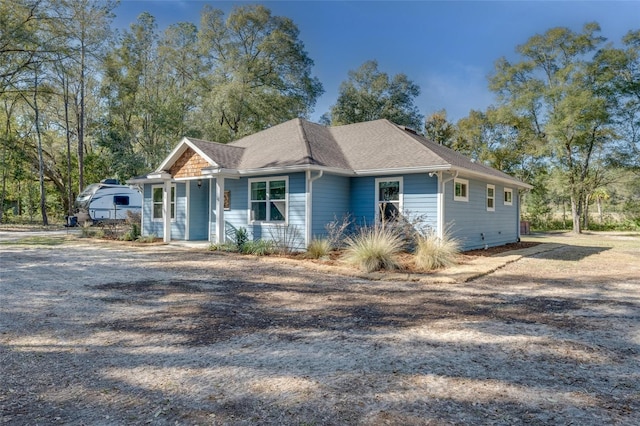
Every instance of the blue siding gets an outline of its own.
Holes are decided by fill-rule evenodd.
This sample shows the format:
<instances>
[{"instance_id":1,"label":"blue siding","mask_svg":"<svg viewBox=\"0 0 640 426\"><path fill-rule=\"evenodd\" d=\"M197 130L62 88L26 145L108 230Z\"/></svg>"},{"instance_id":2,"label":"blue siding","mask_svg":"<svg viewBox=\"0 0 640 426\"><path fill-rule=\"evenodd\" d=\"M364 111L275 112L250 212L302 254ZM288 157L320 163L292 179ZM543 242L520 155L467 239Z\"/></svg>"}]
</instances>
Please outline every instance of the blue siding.
<instances>
[{"instance_id":1,"label":"blue siding","mask_svg":"<svg viewBox=\"0 0 640 426\"><path fill-rule=\"evenodd\" d=\"M164 237L163 221L152 221L152 187L159 184L144 184L143 195L143 210L144 222L142 225L142 233L144 236L155 235L160 238ZM184 239L186 226L186 187L185 183L176 183L176 217L171 223L171 239Z\"/></svg>"},{"instance_id":2,"label":"blue siding","mask_svg":"<svg viewBox=\"0 0 640 426\"><path fill-rule=\"evenodd\" d=\"M225 179L225 190L230 191L230 210L224 211L225 225L226 232L228 236L233 236L236 229L243 227L249 230L247 226L248 214L248 178L240 179ZM212 205L212 219L213 223L211 225L212 235L215 235L215 202ZM213 182L213 200L215 200L215 179Z\"/></svg>"},{"instance_id":3,"label":"blue siding","mask_svg":"<svg viewBox=\"0 0 640 426\"><path fill-rule=\"evenodd\" d=\"M403 212L411 219L420 218L423 224L435 228L437 224L437 177L431 177L427 174L408 174L404 175L394 175L389 177L402 177L403 183ZM361 226L374 224L376 211L376 177L357 177L351 179L351 201L350 208L356 224Z\"/></svg>"},{"instance_id":4,"label":"blue siding","mask_svg":"<svg viewBox=\"0 0 640 426\"><path fill-rule=\"evenodd\" d=\"M207 230L209 217L208 213L209 203L209 179L203 179L201 187L198 187L196 181L190 181L186 184L190 185L189 202L189 207L188 211L189 217L189 240L208 240L208 234Z\"/></svg>"},{"instance_id":5,"label":"blue siding","mask_svg":"<svg viewBox=\"0 0 640 426\"><path fill-rule=\"evenodd\" d=\"M175 219L171 223L171 239L180 240L184 240L186 235L185 233L186 229L186 213L187 215L186 206L186 183L183 182L179 183L175 183L176 189L176 212Z\"/></svg>"},{"instance_id":6,"label":"blue siding","mask_svg":"<svg viewBox=\"0 0 640 426\"><path fill-rule=\"evenodd\" d=\"M142 235L145 236L155 235L159 237L163 237L163 231L162 222L156 222L152 220L152 184L143 184L143 212Z\"/></svg>"},{"instance_id":7,"label":"blue siding","mask_svg":"<svg viewBox=\"0 0 640 426\"><path fill-rule=\"evenodd\" d=\"M375 177L355 177L351 179L351 192L350 209L355 223L360 226L371 225L375 223Z\"/></svg>"},{"instance_id":8,"label":"blue siding","mask_svg":"<svg viewBox=\"0 0 640 426\"><path fill-rule=\"evenodd\" d=\"M453 181L447 182L444 196L445 200L444 223L450 229L453 236L461 241L463 250L482 248L486 246L496 246L516 242L518 238L518 204L519 200L517 188L513 188L513 206L504 205L503 197L505 185L495 182L495 211L486 211L486 194L487 182L469 179L469 202L453 201Z\"/></svg>"},{"instance_id":9,"label":"blue siding","mask_svg":"<svg viewBox=\"0 0 640 426\"><path fill-rule=\"evenodd\" d=\"M430 177L428 174L411 174L403 176L403 212L410 220L414 221L418 220L419 224L436 229L437 225L437 176Z\"/></svg>"},{"instance_id":10,"label":"blue siding","mask_svg":"<svg viewBox=\"0 0 640 426\"><path fill-rule=\"evenodd\" d=\"M224 212L225 224L225 232L230 236L240 227L246 228L251 239L274 239L283 235L285 226L267 223L249 223L248 178L225 179L225 190L231 190L231 209ZM295 234L296 236L293 242L293 248L304 249L305 219L305 173L300 173L285 175L264 176L264 179L283 176L288 176L289 180L288 193L288 214L286 232ZM212 204L213 211L210 226L212 235L215 235L215 208ZM211 189L212 199L215 200L215 179ZM250 179L260 179L260 177L253 177Z\"/></svg>"},{"instance_id":11,"label":"blue siding","mask_svg":"<svg viewBox=\"0 0 640 426\"><path fill-rule=\"evenodd\" d=\"M327 235L325 226L329 223L336 220L340 221L345 215L349 213L350 199L350 177L331 175L326 174L314 181L312 189L313 193L312 206L312 237L321 237Z\"/></svg>"}]
</instances>

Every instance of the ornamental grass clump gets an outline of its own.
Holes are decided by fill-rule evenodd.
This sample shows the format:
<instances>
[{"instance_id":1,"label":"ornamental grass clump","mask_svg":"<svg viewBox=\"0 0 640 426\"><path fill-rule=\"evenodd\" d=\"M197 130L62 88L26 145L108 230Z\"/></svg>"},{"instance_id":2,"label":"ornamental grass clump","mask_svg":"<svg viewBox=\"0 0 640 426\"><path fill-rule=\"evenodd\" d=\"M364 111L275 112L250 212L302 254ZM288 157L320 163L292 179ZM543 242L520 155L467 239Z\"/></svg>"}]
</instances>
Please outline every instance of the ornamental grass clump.
<instances>
[{"instance_id":1,"label":"ornamental grass clump","mask_svg":"<svg viewBox=\"0 0 640 426\"><path fill-rule=\"evenodd\" d=\"M346 246L343 260L350 264L354 265L366 272L371 272L383 269L390 270L399 268L399 264L397 260L397 256L402 249L404 243L400 236L393 229L380 226L364 228L354 236L345 238Z\"/></svg>"},{"instance_id":2,"label":"ornamental grass clump","mask_svg":"<svg viewBox=\"0 0 640 426\"><path fill-rule=\"evenodd\" d=\"M452 237L447 233L440 239L434 231L417 237L417 246L414 255L414 262L417 267L424 270L431 270L453 266L457 263L457 258L460 251L460 245L459 241Z\"/></svg>"},{"instance_id":3,"label":"ornamental grass clump","mask_svg":"<svg viewBox=\"0 0 640 426\"><path fill-rule=\"evenodd\" d=\"M307 248L306 257L313 259L327 258L332 249L331 242L327 239L313 239Z\"/></svg>"}]
</instances>

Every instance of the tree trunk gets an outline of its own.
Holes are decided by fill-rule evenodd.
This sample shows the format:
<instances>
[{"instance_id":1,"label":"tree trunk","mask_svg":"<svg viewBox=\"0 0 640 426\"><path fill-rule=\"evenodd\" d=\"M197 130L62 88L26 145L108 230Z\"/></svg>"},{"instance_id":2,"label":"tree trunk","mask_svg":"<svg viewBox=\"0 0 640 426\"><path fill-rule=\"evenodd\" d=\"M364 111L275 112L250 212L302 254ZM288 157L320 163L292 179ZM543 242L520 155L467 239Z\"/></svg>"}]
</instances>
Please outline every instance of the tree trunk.
<instances>
[{"instance_id":1,"label":"tree trunk","mask_svg":"<svg viewBox=\"0 0 640 426\"><path fill-rule=\"evenodd\" d=\"M602 203L602 199L601 197L597 197L596 202L597 204L597 208L599 219L600 224L603 224L603 218Z\"/></svg>"},{"instance_id":2,"label":"tree trunk","mask_svg":"<svg viewBox=\"0 0 640 426\"><path fill-rule=\"evenodd\" d=\"M78 168L79 174L78 178L79 182L79 194L84 188L84 141L85 101L85 58L86 50L84 32L83 28L81 43L80 56L80 103L79 108L78 131Z\"/></svg>"},{"instance_id":3,"label":"tree trunk","mask_svg":"<svg viewBox=\"0 0 640 426\"><path fill-rule=\"evenodd\" d=\"M34 85L34 105L33 103L35 117L34 118L38 147L39 173L40 206L42 217L43 225L48 226L48 221L46 209L46 195L44 183L44 163L43 156L42 141L39 123L39 108L37 103L38 87L38 75L36 70L35 74Z\"/></svg>"},{"instance_id":4,"label":"tree trunk","mask_svg":"<svg viewBox=\"0 0 640 426\"><path fill-rule=\"evenodd\" d=\"M580 221L581 217L581 212L580 201L579 197L571 196L571 210L573 225L572 232L576 234L581 234L581 225Z\"/></svg>"},{"instance_id":5,"label":"tree trunk","mask_svg":"<svg viewBox=\"0 0 640 426\"><path fill-rule=\"evenodd\" d=\"M72 186L71 163L71 138L69 114L69 92L68 81L64 80L63 87L64 93L63 97L65 120L66 138L67 150L66 154L67 160L67 171L68 209L68 214L70 217L73 213L73 191Z\"/></svg>"},{"instance_id":6,"label":"tree trunk","mask_svg":"<svg viewBox=\"0 0 640 426\"><path fill-rule=\"evenodd\" d=\"M583 225L582 229L588 230L589 226L589 205L590 199L589 195L585 195L585 199L583 203Z\"/></svg>"},{"instance_id":7,"label":"tree trunk","mask_svg":"<svg viewBox=\"0 0 640 426\"><path fill-rule=\"evenodd\" d=\"M4 203L6 192L6 154L8 141L6 140L9 138L5 138L5 142L3 144L2 155L2 159L0 164L2 167L2 187L0 193L0 223L2 223L4 208Z\"/></svg>"}]
</instances>

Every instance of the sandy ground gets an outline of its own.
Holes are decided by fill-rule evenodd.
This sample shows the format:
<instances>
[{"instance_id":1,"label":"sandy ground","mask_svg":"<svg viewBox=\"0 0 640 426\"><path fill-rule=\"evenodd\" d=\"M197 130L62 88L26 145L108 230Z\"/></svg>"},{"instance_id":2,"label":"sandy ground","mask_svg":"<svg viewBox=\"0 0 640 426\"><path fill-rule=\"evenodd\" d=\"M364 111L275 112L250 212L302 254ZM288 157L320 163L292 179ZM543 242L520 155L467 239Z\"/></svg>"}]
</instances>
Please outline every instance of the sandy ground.
<instances>
[{"instance_id":1,"label":"sandy ground","mask_svg":"<svg viewBox=\"0 0 640 426\"><path fill-rule=\"evenodd\" d=\"M156 246L139 247L57 238L15 241L22 236L0 232L0 423L95 425L147 424L293 424L297 425L388 424L513 424L640 425L640 237L632 234L537 237L538 241L564 244L556 249L522 259L480 279L465 283L431 284L416 282L376 281L330 274L272 260Z\"/></svg>"}]
</instances>

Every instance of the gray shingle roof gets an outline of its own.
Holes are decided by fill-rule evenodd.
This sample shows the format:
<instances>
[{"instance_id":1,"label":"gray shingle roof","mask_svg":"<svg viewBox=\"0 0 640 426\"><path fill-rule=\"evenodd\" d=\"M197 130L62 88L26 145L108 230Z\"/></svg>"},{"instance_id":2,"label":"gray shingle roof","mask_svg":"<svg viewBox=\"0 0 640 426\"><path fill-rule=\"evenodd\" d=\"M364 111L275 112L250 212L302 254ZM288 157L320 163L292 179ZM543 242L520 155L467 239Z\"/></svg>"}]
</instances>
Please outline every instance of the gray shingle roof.
<instances>
[{"instance_id":1,"label":"gray shingle roof","mask_svg":"<svg viewBox=\"0 0 640 426\"><path fill-rule=\"evenodd\" d=\"M240 163L240 161L243 155L244 149L239 147L191 138L187 138L190 142L205 154L208 158L212 160L221 167L227 169L237 169Z\"/></svg>"},{"instance_id":2,"label":"gray shingle roof","mask_svg":"<svg viewBox=\"0 0 640 426\"><path fill-rule=\"evenodd\" d=\"M340 169L347 173L374 173L379 171L404 169L428 171L453 169L503 180L508 180L519 186L529 186L502 172L473 161L458 152L428 140L385 119L333 127L327 127L299 119L294 119L228 144L222 144L189 138L189 140L211 160L223 168L244 171L268 168L280 168L300 166L313 166Z\"/></svg>"}]
</instances>

